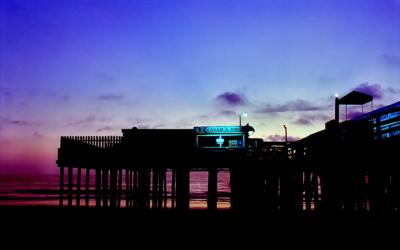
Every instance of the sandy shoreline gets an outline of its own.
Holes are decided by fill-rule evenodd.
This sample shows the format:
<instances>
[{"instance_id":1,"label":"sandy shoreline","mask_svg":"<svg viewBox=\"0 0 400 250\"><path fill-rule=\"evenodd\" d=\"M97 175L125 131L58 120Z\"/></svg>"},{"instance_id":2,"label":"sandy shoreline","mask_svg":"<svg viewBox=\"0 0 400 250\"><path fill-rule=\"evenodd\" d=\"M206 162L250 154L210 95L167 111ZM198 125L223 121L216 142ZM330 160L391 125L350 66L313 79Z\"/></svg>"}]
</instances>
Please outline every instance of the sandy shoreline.
<instances>
[{"instance_id":1,"label":"sandy shoreline","mask_svg":"<svg viewBox=\"0 0 400 250\"><path fill-rule=\"evenodd\" d=\"M0 220L3 229L7 229L3 235L20 238L31 237L46 240L53 238L65 241L80 239L87 244L102 244L106 242L141 242L147 244L165 245L167 241L172 246L188 241L193 245L216 242L223 245L228 244L252 244L254 248L260 244L270 244L282 246L290 246L294 243L306 245L326 239L335 243L348 242L368 242L368 240L383 237L384 241L391 235L398 235L399 231L398 227L400 220L398 216L376 216L364 215L352 216L343 214L335 216L312 215L286 216L277 214L268 216L257 215L256 213L237 214L228 210L210 213L205 210L193 210L183 213L179 213L175 211L159 211L153 210L141 211L133 209L105 209L65 208L40 206L28 207L18 206L20 207L0 207ZM190 247L185 243L186 247Z\"/></svg>"}]
</instances>

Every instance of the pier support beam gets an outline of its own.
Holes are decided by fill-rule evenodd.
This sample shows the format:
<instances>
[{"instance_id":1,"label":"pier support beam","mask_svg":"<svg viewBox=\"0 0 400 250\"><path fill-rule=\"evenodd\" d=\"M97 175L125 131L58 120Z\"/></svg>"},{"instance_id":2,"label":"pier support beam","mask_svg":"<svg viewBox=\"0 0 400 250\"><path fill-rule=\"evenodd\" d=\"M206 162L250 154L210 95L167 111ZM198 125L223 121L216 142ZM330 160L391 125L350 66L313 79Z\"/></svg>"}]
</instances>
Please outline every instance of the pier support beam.
<instances>
[{"instance_id":1,"label":"pier support beam","mask_svg":"<svg viewBox=\"0 0 400 250\"><path fill-rule=\"evenodd\" d=\"M114 168L110 170L110 207L112 208L116 208L117 206L117 173L117 169Z\"/></svg>"},{"instance_id":2,"label":"pier support beam","mask_svg":"<svg viewBox=\"0 0 400 250\"><path fill-rule=\"evenodd\" d=\"M68 167L68 207L72 207L72 203L73 187L73 169L72 167Z\"/></svg>"},{"instance_id":3,"label":"pier support beam","mask_svg":"<svg viewBox=\"0 0 400 250\"><path fill-rule=\"evenodd\" d=\"M59 206L61 207L63 206L64 198L64 167L62 166L58 167L60 168L59 183L60 181L59 187L60 191L59 189L60 194L59 201Z\"/></svg>"},{"instance_id":4,"label":"pier support beam","mask_svg":"<svg viewBox=\"0 0 400 250\"><path fill-rule=\"evenodd\" d=\"M165 210L167 207L167 198L168 200L167 193L167 169L164 169L163 172L163 189L164 191L163 196L164 202L163 206Z\"/></svg>"},{"instance_id":5,"label":"pier support beam","mask_svg":"<svg viewBox=\"0 0 400 250\"><path fill-rule=\"evenodd\" d=\"M152 173L152 207L153 209L157 209L159 206L159 202L158 204L159 198L158 200L159 192L159 169L157 168L153 168Z\"/></svg>"},{"instance_id":6,"label":"pier support beam","mask_svg":"<svg viewBox=\"0 0 400 250\"><path fill-rule=\"evenodd\" d=\"M79 207L80 205L80 194L81 178L81 169L80 167L77 169L78 173L77 171L76 187L76 206Z\"/></svg>"},{"instance_id":7,"label":"pier support beam","mask_svg":"<svg viewBox=\"0 0 400 250\"><path fill-rule=\"evenodd\" d=\"M217 207L217 169L215 168L209 168L208 173L208 190L207 209L210 211L216 211Z\"/></svg>"},{"instance_id":8,"label":"pier support beam","mask_svg":"<svg viewBox=\"0 0 400 250\"><path fill-rule=\"evenodd\" d=\"M125 169L125 191L126 189L125 196L125 201L127 209L129 206L130 208L130 171L129 169Z\"/></svg>"},{"instance_id":9,"label":"pier support beam","mask_svg":"<svg viewBox=\"0 0 400 250\"><path fill-rule=\"evenodd\" d=\"M89 207L90 193L90 169L88 168L86 168L86 177L85 184L86 188L85 186L86 191L85 204L86 207Z\"/></svg>"},{"instance_id":10,"label":"pier support beam","mask_svg":"<svg viewBox=\"0 0 400 250\"><path fill-rule=\"evenodd\" d=\"M102 172L102 187L103 203L103 207L108 207L108 169L103 169Z\"/></svg>"},{"instance_id":11,"label":"pier support beam","mask_svg":"<svg viewBox=\"0 0 400 250\"><path fill-rule=\"evenodd\" d=\"M190 187L190 174L189 169L185 168L184 166L180 166L177 170L176 177L176 206L177 210L184 211L188 210L189 208L189 201L190 195L189 191Z\"/></svg>"},{"instance_id":12,"label":"pier support beam","mask_svg":"<svg viewBox=\"0 0 400 250\"><path fill-rule=\"evenodd\" d=\"M122 189L122 171L123 171L121 167L118 171L118 199L117 197L118 201L117 206L119 208L121 207L121 203Z\"/></svg>"},{"instance_id":13,"label":"pier support beam","mask_svg":"<svg viewBox=\"0 0 400 250\"><path fill-rule=\"evenodd\" d=\"M95 172L96 172L95 187L96 204L96 207L101 207L101 169L96 169Z\"/></svg>"},{"instance_id":14,"label":"pier support beam","mask_svg":"<svg viewBox=\"0 0 400 250\"><path fill-rule=\"evenodd\" d=\"M175 207L175 199L176 193L175 195L176 185L176 170L174 169L172 169L171 176L171 208L174 209Z\"/></svg>"}]
</instances>

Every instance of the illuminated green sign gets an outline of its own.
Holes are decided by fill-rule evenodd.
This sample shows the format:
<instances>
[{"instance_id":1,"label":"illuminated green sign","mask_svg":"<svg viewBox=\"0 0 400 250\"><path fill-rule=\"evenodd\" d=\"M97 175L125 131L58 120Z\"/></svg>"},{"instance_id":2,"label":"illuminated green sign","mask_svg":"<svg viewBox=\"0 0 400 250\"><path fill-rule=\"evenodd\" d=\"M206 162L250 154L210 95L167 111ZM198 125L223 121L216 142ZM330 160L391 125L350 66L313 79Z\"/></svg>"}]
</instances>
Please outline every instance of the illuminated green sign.
<instances>
[{"instance_id":1,"label":"illuminated green sign","mask_svg":"<svg viewBox=\"0 0 400 250\"><path fill-rule=\"evenodd\" d=\"M196 140L197 148L206 149L239 149L245 147L245 141L247 133L246 134L242 127L238 126L211 126L207 127L196 127L193 129L197 132Z\"/></svg>"},{"instance_id":2,"label":"illuminated green sign","mask_svg":"<svg viewBox=\"0 0 400 250\"><path fill-rule=\"evenodd\" d=\"M238 126L210 126L206 127L194 127L194 130L199 134L223 134L238 133L242 133L244 132L242 127Z\"/></svg>"}]
</instances>

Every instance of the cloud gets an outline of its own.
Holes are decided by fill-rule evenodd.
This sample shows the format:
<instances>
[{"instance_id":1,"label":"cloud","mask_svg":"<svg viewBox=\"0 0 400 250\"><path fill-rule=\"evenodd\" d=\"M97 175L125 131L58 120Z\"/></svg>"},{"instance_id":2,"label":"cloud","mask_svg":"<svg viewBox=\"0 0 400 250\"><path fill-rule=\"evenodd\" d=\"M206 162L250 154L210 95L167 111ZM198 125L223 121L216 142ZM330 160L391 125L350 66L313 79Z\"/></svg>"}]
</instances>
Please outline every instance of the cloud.
<instances>
[{"instance_id":1,"label":"cloud","mask_svg":"<svg viewBox=\"0 0 400 250\"><path fill-rule=\"evenodd\" d=\"M314 121L315 122L324 122L328 121L332 119L333 118L329 116L324 114L318 113L320 114L309 114L303 115L291 123L298 125L312 125Z\"/></svg>"},{"instance_id":2,"label":"cloud","mask_svg":"<svg viewBox=\"0 0 400 250\"><path fill-rule=\"evenodd\" d=\"M109 131L114 130L110 127L108 126L104 126L99 128L95 131L98 132Z\"/></svg>"},{"instance_id":3,"label":"cloud","mask_svg":"<svg viewBox=\"0 0 400 250\"><path fill-rule=\"evenodd\" d=\"M65 101L65 102L70 100L71 96L67 94L64 94L60 96L61 101Z\"/></svg>"},{"instance_id":4,"label":"cloud","mask_svg":"<svg viewBox=\"0 0 400 250\"><path fill-rule=\"evenodd\" d=\"M304 118L299 118L293 122L294 124L301 125L310 125L312 124L311 120Z\"/></svg>"},{"instance_id":5,"label":"cloud","mask_svg":"<svg viewBox=\"0 0 400 250\"><path fill-rule=\"evenodd\" d=\"M375 98L373 99L382 99L383 96L385 91L380 85L381 84L373 83L375 84L370 84L367 82L368 83L363 83L357 86L355 89L357 91L371 95Z\"/></svg>"},{"instance_id":6,"label":"cloud","mask_svg":"<svg viewBox=\"0 0 400 250\"><path fill-rule=\"evenodd\" d=\"M29 125L29 122L25 121L26 120L11 119L3 117L0 117L0 124L5 125L10 125L25 126Z\"/></svg>"},{"instance_id":7,"label":"cloud","mask_svg":"<svg viewBox=\"0 0 400 250\"><path fill-rule=\"evenodd\" d=\"M43 136L43 135L37 132L34 132L32 136L38 138L42 138Z\"/></svg>"},{"instance_id":8,"label":"cloud","mask_svg":"<svg viewBox=\"0 0 400 250\"><path fill-rule=\"evenodd\" d=\"M14 125L20 125L24 126L28 125L28 122L27 121L19 120L8 120L8 123Z\"/></svg>"},{"instance_id":9,"label":"cloud","mask_svg":"<svg viewBox=\"0 0 400 250\"><path fill-rule=\"evenodd\" d=\"M0 87L0 100L3 101L4 101L9 104L12 103L14 103L15 95L11 92L12 91L4 87Z\"/></svg>"},{"instance_id":10,"label":"cloud","mask_svg":"<svg viewBox=\"0 0 400 250\"><path fill-rule=\"evenodd\" d=\"M115 82L116 77L113 75L112 75L105 73L100 73L93 75L93 77L92 77L97 83L102 84L110 84Z\"/></svg>"},{"instance_id":11,"label":"cloud","mask_svg":"<svg viewBox=\"0 0 400 250\"><path fill-rule=\"evenodd\" d=\"M228 110L221 110L223 111L219 111L218 114L224 116L235 116L239 115L234 111Z\"/></svg>"},{"instance_id":12,"label":"cloud","mask_svg":"<svg viewBox=\"0 0 400 250\"><path fill-rule=\"evenodd\" d=\"M280 141L284 142L285 140L285 136L283 135L273 134L275 135L270 135L265 139L268 141ZM288 141L296 141L300 139L301 138L297 137L288 136Z\"/></svg>"},{"instance_id":13,"label":"cloud","mask_svg":"<svg viewBox=\"0 0 400 250\"><path fill-rule=\"evenodd\" d=\"M65 124L68 126L78 126L86 124L91 123L97 120L96 116L92 115L89 116L84 118L70 123Z\"/></svg>"},{"instance_id":14,"label":"cloud","mask_svg":"<svg viewBox=\"0 0 400 250\"><path fill-rule=\"evenodd\" d=\"M2 97L7 97L7 98L11 96L11 92L7 89L4 87L0 87L0 95L4 96Z\"/></svg>"},{"instance_id":15,"label":"cloud","mask_svg":"<svg viewBox=\"0 0 400 250\"><path fill-rule=\"evenodd\" d=\"M241 93L229 92L225 92L215 97L216 101L222 104L230 106L235 106L246 105L247 103L248 102L246 97Z\"/></svg>"},{"instance_id":16,"label":"cloud","mask_svg":"<svg viewBox=\"0 0 400 250\"><path fill-rule=\"evenodd\" d=\"M400 89L396 89L396 88L389 87L388 89L387 87L387 91L391 94L399 94L400 93Z\"/></svg>"},{"instance_id":17,"label":"cloud","mask_svg":"<svg viewBox=\"0 0 400 250\"><path fill-rule=\"evenodd\" d=\"M262 108L256 111L259 113L277 113L281 112L298 111L315 111L324 109L326 107L320 107L305 100L299 99L295 100L289 101L282 105L279 105L267 104Z\"/></svg>"},{"instance_id":18,"label":"cloud","mask_svg":"<svg viewBox=\"0 0 400 250\"><path fill-rule=\"evenodd\" d=\"M102 95L98 96L98 99L104 101L118 101L123 99L124 97L124 95L120 94L121 95L112 94L108 94L106 95Z\"/></svg>"},{"instance_id":19,"label":"cloud","mask_svg":"<svg viewBox=\"0 0 400 250\"><path fill-rule=\"evenodd\" d=\"M382 57L384 63L391 66L400 66L400 55L390 54L383 54Z\"/></svg>"}]
</instances>

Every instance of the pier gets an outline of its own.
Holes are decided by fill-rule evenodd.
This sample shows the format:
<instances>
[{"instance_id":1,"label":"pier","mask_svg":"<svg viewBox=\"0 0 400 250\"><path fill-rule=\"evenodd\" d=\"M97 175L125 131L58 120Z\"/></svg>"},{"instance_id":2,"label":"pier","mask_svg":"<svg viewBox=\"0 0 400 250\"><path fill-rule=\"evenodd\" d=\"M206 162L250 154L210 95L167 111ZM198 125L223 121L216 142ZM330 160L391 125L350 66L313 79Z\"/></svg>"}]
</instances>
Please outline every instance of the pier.
<instances>
[{"instance_id":1,"label":"pier","mask_svg":"<svg viewBox=\"0 0 400 250\"><path fill-rule=\"evenodd\" d=\"M248 136L255 130L250 126L230 126L196 127L192 129L122 129L122 136L69 136L61 137L57 163L60 171L60 206L75 207L93 207L117 209L123 207L141 210L165 210L186 211L190 209L190 172L195 171L208 171L206 209L211 213L218 210L217 176L220 170L229 171L231 191L230 196L230 210L239 214L253 213L270 215L335 214L347 213L352 214L384 214L400 213L400 171L398 167L400 112L400 102L381 109L365 114L361 118L339 122L337 114L334 120L327 122L325 129L295 142L268 142ZM358 100L358 104L363 104L371 99L357 99L361 96L352 92L350 96L337 101L337 105L348 104Z\"/></svg>"}]
</instances>

